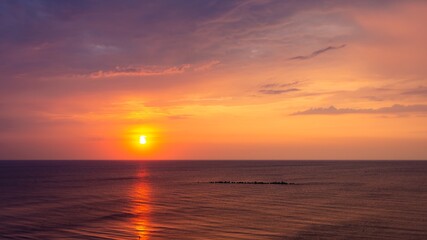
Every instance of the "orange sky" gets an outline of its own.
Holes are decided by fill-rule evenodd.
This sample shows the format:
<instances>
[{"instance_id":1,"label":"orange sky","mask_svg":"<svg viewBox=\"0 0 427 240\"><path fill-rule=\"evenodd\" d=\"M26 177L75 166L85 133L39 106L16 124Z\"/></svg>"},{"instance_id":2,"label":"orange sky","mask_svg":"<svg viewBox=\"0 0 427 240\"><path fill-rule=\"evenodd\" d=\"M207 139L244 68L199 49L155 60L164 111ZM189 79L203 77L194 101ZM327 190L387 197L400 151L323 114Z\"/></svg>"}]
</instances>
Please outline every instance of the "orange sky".
<instances>
[{"instance_id":1,"label":"orange sky","mask_svg":"<svg viewBox=\"0 0 427 240\"><path fill-rule=\"evenodd\" d=\"M58 2L50 5L46 1L1 3L0 39L1 61L0 96L0 159L427 159L427 27L427 1L308 1L153 1ZM147 145L139 145L139 135L147 136Z\"/></svg>"}]
</instances>

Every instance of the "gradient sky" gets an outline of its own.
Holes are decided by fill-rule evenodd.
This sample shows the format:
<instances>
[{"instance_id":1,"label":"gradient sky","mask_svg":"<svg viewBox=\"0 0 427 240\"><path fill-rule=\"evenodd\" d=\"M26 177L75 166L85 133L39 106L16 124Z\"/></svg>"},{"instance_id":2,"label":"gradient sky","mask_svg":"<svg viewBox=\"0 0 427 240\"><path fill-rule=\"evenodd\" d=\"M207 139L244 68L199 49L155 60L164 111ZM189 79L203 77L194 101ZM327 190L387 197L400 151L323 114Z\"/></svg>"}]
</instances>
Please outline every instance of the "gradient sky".
<instances>
[{"instance_id":1,"label":"gradient sky","mask_svg":"<svg viewBox=\"0 0 427 240\"><path fill-rule=\"evenodd\" d=\"M220 0L152 1L33 1L3 0L0 6L0 159L427 159L427 1L402 1L266 0L224 1ZM138 145L140 135L147 136L148 145Z\"/></svg>"}]
</instances>

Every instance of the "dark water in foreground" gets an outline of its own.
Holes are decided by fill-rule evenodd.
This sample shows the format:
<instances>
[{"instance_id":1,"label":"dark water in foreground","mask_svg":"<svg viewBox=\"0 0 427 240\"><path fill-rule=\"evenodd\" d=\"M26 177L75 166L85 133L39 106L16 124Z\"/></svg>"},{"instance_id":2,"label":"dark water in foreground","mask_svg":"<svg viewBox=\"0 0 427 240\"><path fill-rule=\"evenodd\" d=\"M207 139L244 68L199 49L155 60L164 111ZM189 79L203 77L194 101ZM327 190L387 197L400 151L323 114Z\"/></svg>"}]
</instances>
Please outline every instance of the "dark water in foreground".
<instances>
[{"instance_id":1,"label":"dark water in foreground","mask_svg":"<svg viewBox=\"0 0 427 240\"><path fill-rule=\"evenodd\" d=\"M352 161L229 161L141 162L94 161L0 161L0 239L216 239L427 239L427 161L372 162ZM223 180L236 181L288 181L298 185L210 184L206 182Z\"/></svg>"}]
</instances>

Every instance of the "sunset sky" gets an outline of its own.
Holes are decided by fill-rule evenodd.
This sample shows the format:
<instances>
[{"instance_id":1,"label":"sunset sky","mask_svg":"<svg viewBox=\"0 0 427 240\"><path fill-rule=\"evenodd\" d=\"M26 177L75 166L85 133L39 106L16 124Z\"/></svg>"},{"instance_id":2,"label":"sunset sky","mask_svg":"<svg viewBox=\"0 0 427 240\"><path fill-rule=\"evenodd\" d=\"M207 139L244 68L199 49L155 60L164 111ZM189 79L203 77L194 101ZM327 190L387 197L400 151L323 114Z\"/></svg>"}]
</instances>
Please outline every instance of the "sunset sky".
<instances>
[{"instance_id":1,"label":"sunset sky","mask_svg":"<svg viewBox=\"0 0 427 240\"><path fill-rule=\"evenodd\" d=\"M427 1L402 1L266 0L225 1L221 0L149 1L6 1L0 3L0 159L427 159ZM140 144L140 136L145 136L147 144Z\"/></svg>"}]
</instances>

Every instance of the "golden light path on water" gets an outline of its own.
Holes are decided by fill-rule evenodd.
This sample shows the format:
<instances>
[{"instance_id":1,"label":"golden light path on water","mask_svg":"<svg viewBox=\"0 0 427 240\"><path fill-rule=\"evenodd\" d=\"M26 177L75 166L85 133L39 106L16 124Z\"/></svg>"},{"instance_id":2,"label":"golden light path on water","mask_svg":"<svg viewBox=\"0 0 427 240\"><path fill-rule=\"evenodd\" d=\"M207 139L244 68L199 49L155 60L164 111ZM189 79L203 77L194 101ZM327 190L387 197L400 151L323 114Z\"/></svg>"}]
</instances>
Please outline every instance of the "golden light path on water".
<instances>
[{"instance_id":1,"label":"golden light path on water","mask_svg":"<svg viewBox=\"0 0 427 240\"><path fill-rule=\"evenodd\" d=\"M149 240L149 233L150 229L149 227L150 223L149 219L151 195L151 191L150 186L145 177L149 174L144 170L143 170L138 173L138 178L137 182L133 188L132 195L133 202L133 206L132 211L134 216L133 223L135 225L135 229L139 240Z\"/></svg>"}]
</instances>

